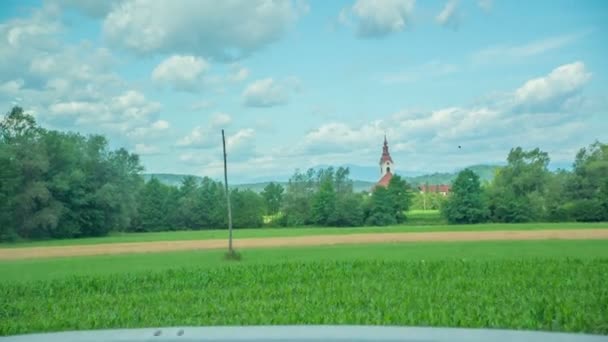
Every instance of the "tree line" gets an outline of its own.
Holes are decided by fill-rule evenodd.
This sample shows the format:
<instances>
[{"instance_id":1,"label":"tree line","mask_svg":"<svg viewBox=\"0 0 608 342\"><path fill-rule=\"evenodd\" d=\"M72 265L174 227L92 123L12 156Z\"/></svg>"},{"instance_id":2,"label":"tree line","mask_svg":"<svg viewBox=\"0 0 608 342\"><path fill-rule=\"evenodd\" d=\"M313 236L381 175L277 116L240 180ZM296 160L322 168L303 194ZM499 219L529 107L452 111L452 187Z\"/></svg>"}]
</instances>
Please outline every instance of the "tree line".
<instances>
[{"instance_id":1,"label":"tree line","mask_svg":"<svg viewBox=\"0 0 608 342\"><path fill-rule=\"evenodd\" d=\"M538 148L526 151L519 147L511 149L507 157L507 165L497 170L492 182L484 185L480 184L479 177L469 169L461 171L453 183L452 193L441 208L443 214L450 223L503 222L507 223L545 221L574 221L587 222L608 221L608 145L596 142L587 147L580 149L575 158L572 171L560 170L553 172L548 171L549 155Z\"/></svg>"},{"instance_id":2,"label":"tree line","mask_svg":"<svg viewBox=\"0 0 608 342\"><path fill-rule=\"evenodd\" d=\"M112 231L137 232L192 229L215 229L227 227L225 190L222 183L209 178L185 177L179 186L165 185L155 178L145 181L142 176L143 168L138 156L123 149L110 150L106 137L43 129L19 107L14 107L0 123L0 240L70 238L105 235ZM516 147L508 154L506 167L499 168L492 182L483 185L472 170L461 171L453 184L451 193L448 197L430 196L423 198L425 207L439 209L450 223L555 221L595 221L608 220L608 146L597 142L577 153L572 171L550 172L547 168L549 161L548 154L537 149L528 152ZM234 228L255 228L265 226L338 226L387 225L407 222L407 209L420 206L421 196L411 185L395 174L387 187L380 186L363 193L354 192L348 168L328 168L317 170L296 171L285 187L270 182L261 193L237 189L230 190Z\"/></svg>"}]
</instances>

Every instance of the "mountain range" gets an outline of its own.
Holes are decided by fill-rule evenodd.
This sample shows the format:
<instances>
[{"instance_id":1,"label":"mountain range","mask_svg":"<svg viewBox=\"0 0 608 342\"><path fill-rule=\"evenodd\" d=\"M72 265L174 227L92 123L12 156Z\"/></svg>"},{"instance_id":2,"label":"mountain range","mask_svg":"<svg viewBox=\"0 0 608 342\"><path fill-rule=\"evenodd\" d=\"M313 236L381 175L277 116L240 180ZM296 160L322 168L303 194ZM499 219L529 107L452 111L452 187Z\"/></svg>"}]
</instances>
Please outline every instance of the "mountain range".
<instances>
[{"instance_id":1,"label":"mountain range","mask_svg":"<svg viewBox=\"0 0 608 342\"><path fill-rule=\"evenodd\" d=\"M379 170L375 167L368 167L353 165L344 165L350 168L350 178L353 179L353 187L356 192L367 191L371 189L378 177ZM423 174L408 174L396 173L415 186L426 184L450 184L455 178L460 170L456 170L452 172ZM176 186L180 185L184 177L189 176L182 174L149 173L143 174L144 179L148 180L153 177L166 184ZM482 182L491 180L496 170L500 166L496 165L473 165L468 168L478 174ZM266 180L265 181L253 182L232 185L231 188L249 189L260 193L270 181ZM287 182L284 177L276 177L278 178L275 182L285 186ZM328 166L320 165L313 169L323 168ZM199 176L193 176L199 179L203 178Z\"/></svg>"}]
</instances>

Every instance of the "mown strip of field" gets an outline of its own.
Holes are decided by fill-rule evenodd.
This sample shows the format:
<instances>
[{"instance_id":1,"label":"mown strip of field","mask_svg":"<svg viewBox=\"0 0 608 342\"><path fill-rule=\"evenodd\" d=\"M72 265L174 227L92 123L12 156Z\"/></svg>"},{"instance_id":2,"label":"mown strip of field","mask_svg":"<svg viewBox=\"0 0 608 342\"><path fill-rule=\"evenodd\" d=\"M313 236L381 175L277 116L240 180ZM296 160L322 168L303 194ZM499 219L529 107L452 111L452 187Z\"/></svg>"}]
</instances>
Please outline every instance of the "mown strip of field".
<instances>
[{"instance_id":1,"label":"mown strip of field","mask_svg":"<svg viewBox=\"0 0 608 342\"><path fill-rule=\"evenodd\" d=\"M291 237L298 236L344 234L403 232L433 232L456 231L488 231L511 230L538 230L561 229L608 229L608 223L534 223L512 224L488 224L466 225L430 225L416 226L406 225L379 227L365 227L347 228L325 227L291 228L237 229L234 233L235 238ZM1 248L83 245L113 243L168 241L227 239L228 233L226 229L220 230L181 231L142 233L114 233L106 237L37 241L26 241L14 243L0 243Z\"/></svg>"},{"instance_id":2,"label":"mown strip of field","mask_svg":"<svg viewBox=\"0 0 608 342\"><path fill-rule=\"evenodd\" d=\"M245 265L274 264L285 261L300 262L343 261L352 260L407 261L461 259L472 260L489 260L550 258L554 259L575 258L579 259L608 258L608 240L580 240L574 241L553 240L549 241L499 241L436 243L403 243L281 248L241 250L243 258L238 264ZM0 282L26 282L59 279L76 276L147 273L187 267L218 268L232 264L222 259L224 251L218 250L193 251L162 253L112 255L65 258L0 261Z\"/></svg>"},{"instance_id":3,"label":"mown strip of field","mask_svg":"<svg viewBox=\"0 0 608 342\"><path fill-rule=\"evenodd\" d=\"M608 334L608 259L529 258L494 260L458 259L403 261L369 260L289 262L208 268L194 267L155 272L98 276L74 277L61 280L24 283L0 283L0 335L62 330L170 326L275 324L339 324L473 327L565 331Z\"/></svg>"}]
</instances>

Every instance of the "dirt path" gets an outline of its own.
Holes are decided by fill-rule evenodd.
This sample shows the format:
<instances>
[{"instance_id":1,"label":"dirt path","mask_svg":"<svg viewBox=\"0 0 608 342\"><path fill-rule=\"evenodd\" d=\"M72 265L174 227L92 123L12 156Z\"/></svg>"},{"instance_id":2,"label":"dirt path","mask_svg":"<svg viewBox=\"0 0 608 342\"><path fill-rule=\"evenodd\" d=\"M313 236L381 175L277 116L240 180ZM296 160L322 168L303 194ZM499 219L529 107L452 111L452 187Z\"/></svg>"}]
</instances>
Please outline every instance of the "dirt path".
<instances>
[{"instance_id":1,"label":"dirt path","mask_svg":"<svg viewBox=\"0 0 608 342\"><path fill-rule=\"evenodd\" d=\"M569 230L496 231L439 232L403 233L369 233L342 235L325 235L290 237L251 238L234 240L234 245L236 249L273 247L304 246L319 246L323 245L376 243L440 241L446 242L457 241L526 240L560 239L565 240L608 239L608 229L575 229ZM38 247L32 247L0 249L0 260L11 260L60 257L159 252L208 249L218 249L227 247L227 240L189 240L182 241L120 243L89 245Z\"/></svg>"}]
</instances>

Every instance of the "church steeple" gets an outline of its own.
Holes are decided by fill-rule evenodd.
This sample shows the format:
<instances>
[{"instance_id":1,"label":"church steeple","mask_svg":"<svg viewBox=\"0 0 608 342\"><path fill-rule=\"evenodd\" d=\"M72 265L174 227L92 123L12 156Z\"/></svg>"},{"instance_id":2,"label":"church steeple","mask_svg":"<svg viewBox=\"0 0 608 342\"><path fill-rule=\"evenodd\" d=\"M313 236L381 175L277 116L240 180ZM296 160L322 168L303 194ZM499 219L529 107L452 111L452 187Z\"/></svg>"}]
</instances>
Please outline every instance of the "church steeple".
<instances>
[{"instance_id":1,"label":"church steeple","mask_svg":"<svg viewBox=\"0 0 608 342\"><path fill-rule=\"evenodd\" d=\"M389 150L387 139L385 134L384 139L382 153L379 164L380 164L380 173L381 177L388 173L393 173L394 169L393 165L394 163L390 155Z\"/></svg>"}]
</instances>

